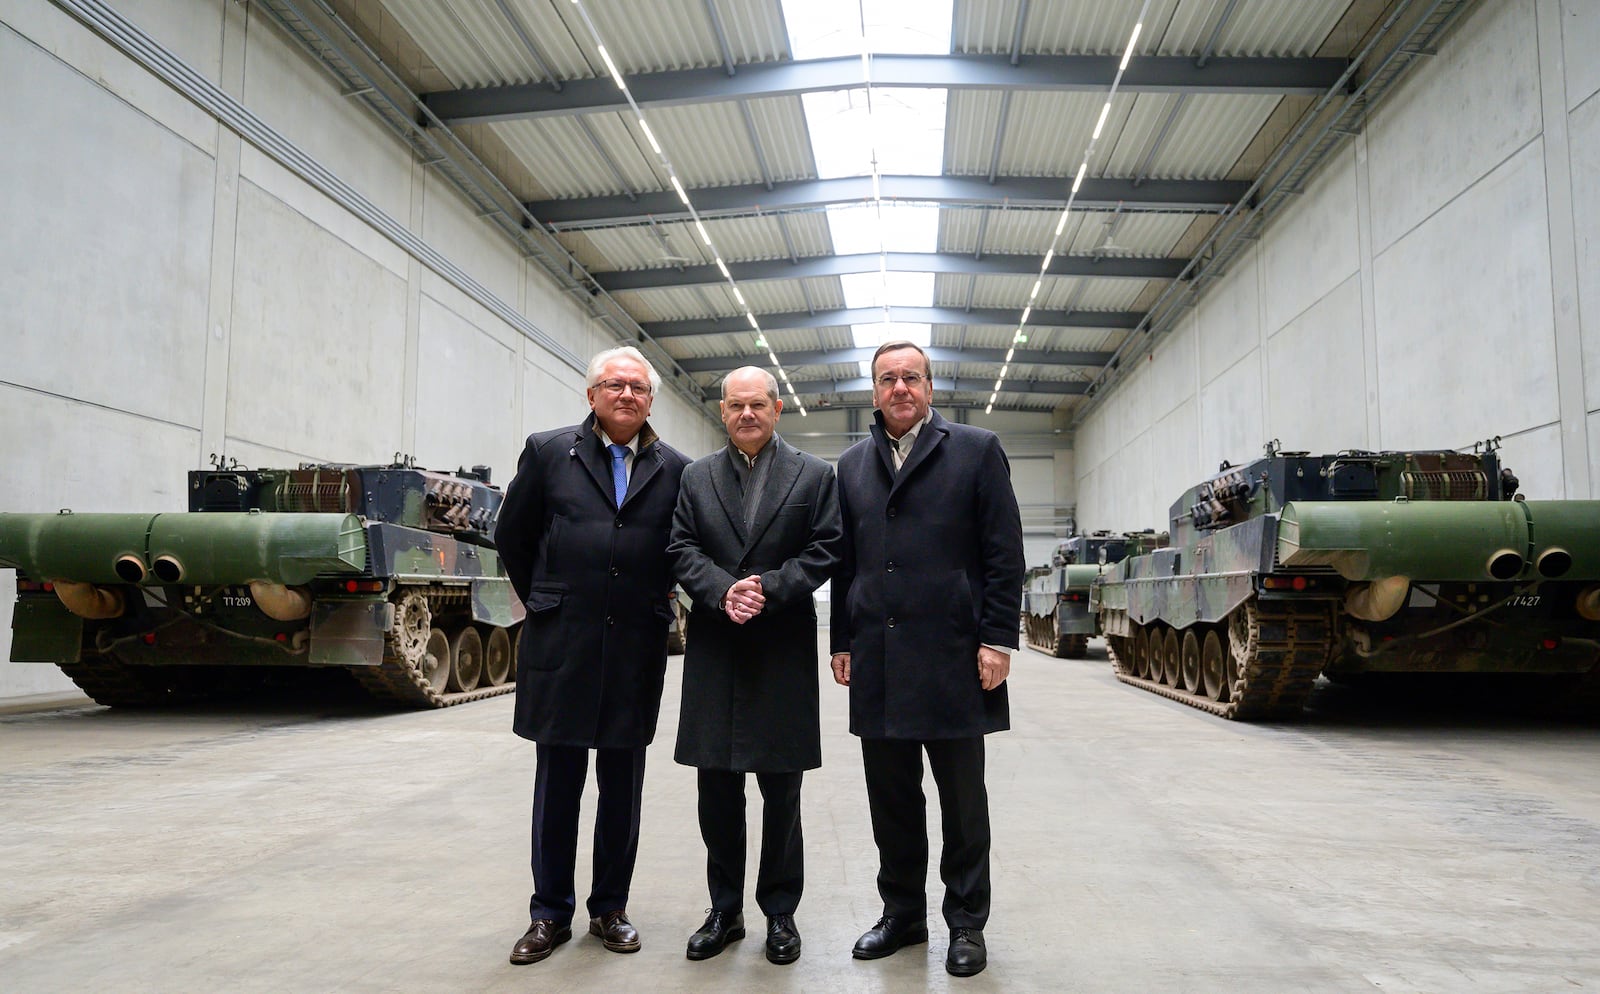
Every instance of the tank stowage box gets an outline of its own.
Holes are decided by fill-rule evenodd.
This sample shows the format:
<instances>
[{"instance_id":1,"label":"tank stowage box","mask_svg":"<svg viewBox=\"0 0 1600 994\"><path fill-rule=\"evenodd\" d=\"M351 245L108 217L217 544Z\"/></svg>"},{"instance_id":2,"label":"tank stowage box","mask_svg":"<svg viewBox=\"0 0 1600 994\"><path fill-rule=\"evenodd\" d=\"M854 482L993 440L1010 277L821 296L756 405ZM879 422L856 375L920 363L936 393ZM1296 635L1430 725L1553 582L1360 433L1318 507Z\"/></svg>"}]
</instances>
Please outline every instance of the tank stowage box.
<instances>
[{"instance_id":1,"label":"tank stowage box","mask_svg":"<svg viewBox=\"0 0 1600 994\"><path fill-rule=\"evenodd\" d=\"M204 694L263 667L343 667L379 700L403 706L438 707L514 690L514 644L524 614L490 538L502 499L485 466L450 474L422 470L403 462L387 466L307 465L294 469L192 471L188 479L189 513L0 514L0 565L18 569L11 659L56 664L99 703L125 706L158 704Z\"/></svg>"},{"instance_id":2,"label":"tank stowage box","mask_svg":"<svg viewBox=\"0 0 1600 994\"><path fill-rule=\"evenodd\" d=\"M1097 615L1090 611L1089 601L1091 585L1108 566L1120 561L1128 555L1146 552L1164 543L1165 536L1158 536L1152 531L1118 534L1100 531L1087 535L1076 535L1061 541L1053 552L1051 566L1031 571L1023 597L1023 629L1027 644L1058 657L1081 658L1086 655L1088 638L1098 634Z\"/></svg>"},{"instance_id":3,"label":"tank stowage box","mask_svg":"<svg viewBox=\"0 0 1600 994\"><path fill-rule=\"evenodd\" d=\"M1446 451L1286 453L1269 446L1266 457L1236 468L1225 464L1219 474L1186 492L1171 509L1171 547L1127 559L1109 569L1095 589L1096 604L1120 680L1223 716L1240 719L1288 718L1299 714L1316 678L1385 672L1570 674L1592 684L1600 654L1600 500L1523 500L1511 471L1502 469L1492 443L1470 453Z\"/></svg>"}]
</instances>

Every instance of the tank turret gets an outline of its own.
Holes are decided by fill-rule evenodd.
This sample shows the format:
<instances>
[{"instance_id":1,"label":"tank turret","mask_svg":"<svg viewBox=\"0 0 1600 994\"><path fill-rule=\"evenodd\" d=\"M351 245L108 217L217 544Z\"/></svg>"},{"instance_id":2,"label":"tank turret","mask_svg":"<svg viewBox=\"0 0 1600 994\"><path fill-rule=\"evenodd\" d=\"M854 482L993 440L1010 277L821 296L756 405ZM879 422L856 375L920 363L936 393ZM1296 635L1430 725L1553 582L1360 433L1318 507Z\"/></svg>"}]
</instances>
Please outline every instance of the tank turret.
<instances>
[{"instance_id":1,"label":"tank turret","mask_svg":"<svg viewBox=\"0 0 1600 994\"><path fill-rule=\"evenodd\" d=\"M1086 655L1088 639L1098 633L1097 617L1091 608L1091 586L1106 567L1121 560L1131 552L1147 551L1165 540L1153 531L1119 533L1103 530L1084 535L1075 535L1059 542L1052 556L1052 565L1030 571L1023 597L1023 634L1030 645L1061 658L1081 658Z\"/></svg>"}]
</instances>

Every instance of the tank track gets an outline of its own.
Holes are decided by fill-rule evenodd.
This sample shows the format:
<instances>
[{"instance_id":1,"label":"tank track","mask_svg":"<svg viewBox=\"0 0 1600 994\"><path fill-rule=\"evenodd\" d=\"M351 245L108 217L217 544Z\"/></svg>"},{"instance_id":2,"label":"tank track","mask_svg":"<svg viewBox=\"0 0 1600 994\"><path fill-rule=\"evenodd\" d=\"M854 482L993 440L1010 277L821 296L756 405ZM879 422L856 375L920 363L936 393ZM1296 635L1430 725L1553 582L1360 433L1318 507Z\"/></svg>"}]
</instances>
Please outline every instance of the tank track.
<instances>
[{"instance_id":1,"label":"tank track","mask_svg":"<svg viewBox=\"0 0 1600 994\"><path fill-rule=\"evenodd\" d=\"M166 688L142 678L143 674L132 667L103 655L91 655L86 652L78 663L59 664L59 668L86 694L98 704L113 707L148 707L163 704L170 700Z\"/></svg>"},{"instance_id":2,"label":"tank track","mask_svg":"<svg viewBox=\"0 0 1600 994\"><path fill-rule=\"evenodd\" d=\"M454 693L435 691L425 674L406 658L401 650L398 625L385 633L383 663L378 666L355 666L346 668L370 697L379 702L409 708L442 708L510 693L515 690L515 659L512 664L512 679L505 684ZM460 587L431 586L426 588L401 588L396 597L408 590L422 589L433 616L463 612L469 607L470 591Z\"/></svg>"},{"instance_id":3,"label":"tank track","mask_svg":"<svg viewBox=\"0 0 1600 994\"><path fill-rule=\"evenodd\" d=\"M1240 676L1227 701L1218 702L1164 683L1135 676L1126 662L1128 638L1120 637L1108 640L1117 680L1226 719L1245 721L1293 719L1299 717L1315 683L1333 648L1335 628L1332 608L1328 605L1250 600L1228 615L1226 650L1231 653Z\"/></svg>"},{"instance_id":4,"label":"tank track","mask_svg":"<svg viewBox=\"0 0 1600 994\"><path fill-rule=\"evenodd\" d=\"M1063 635L1057 632L1054 618L1025 615L1023 625L1025 640L1029 646L1057 658L1082 658L1086 655L1088 635Z\"/></svg>"}]
</instances>

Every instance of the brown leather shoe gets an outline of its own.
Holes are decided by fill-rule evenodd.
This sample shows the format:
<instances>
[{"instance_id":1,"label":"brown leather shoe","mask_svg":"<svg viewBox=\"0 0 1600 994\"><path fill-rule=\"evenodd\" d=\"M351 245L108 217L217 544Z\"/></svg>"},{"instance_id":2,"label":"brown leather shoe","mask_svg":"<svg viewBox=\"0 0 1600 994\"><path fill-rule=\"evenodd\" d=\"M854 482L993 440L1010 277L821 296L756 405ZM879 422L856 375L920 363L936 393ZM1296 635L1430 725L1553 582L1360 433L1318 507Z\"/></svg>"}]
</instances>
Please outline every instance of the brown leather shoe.
<instances>
[{"instance_id":1,"label":"brown leather shoe","mask_svg":"<svg viewBox=\"0 0 1600 994\"><path fill-rule=\"evenodd\" d=\"M617 909L590 920L589 930L590 934L601 938L606 949L614 952L629 953L638 951L641 945L638 932L628 920L625 909Z\"/></svg>"},{"instance_id":2,"label":"brown leather shoe","mask_svg":"<svg viewBox=\"0 0 1600 994\"><path fill-rule=\"evenodd\" d=\"M556 925L555 921L548 919L539 919L531 922L527 930L514 946L510 956L510 963L518 965L523 965L535 963L549 956L554 947L571 939L572 934L570 927Z\"/></svg>"}]
</instances>

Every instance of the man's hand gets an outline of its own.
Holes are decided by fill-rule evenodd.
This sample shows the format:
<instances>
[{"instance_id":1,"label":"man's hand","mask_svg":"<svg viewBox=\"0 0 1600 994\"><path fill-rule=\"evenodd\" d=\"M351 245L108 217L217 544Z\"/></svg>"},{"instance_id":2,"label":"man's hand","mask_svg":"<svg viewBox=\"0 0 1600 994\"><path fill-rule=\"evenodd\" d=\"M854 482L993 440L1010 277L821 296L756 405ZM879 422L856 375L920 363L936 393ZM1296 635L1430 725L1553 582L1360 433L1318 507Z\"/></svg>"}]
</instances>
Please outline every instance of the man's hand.
<instances>
[{"instance_id":1,"label":"man's hand","mask_svg":"<svg viewBox=\"0 0 1600 994\"><path fill-rule=\"evenodd\" d=\"M760 575L754 574L734 583L724 596L724 609L731 620L738 624L743 624L760 613L764 606L764 596L762 592Z\"/></svg>"},{"instance_id":2,"label":"man's hand","mask_svg":"<svg viewBox=\"0 0 1600 994\"><path fill-rule=\"evenodd\" d=\"M831 666L836 683L843 686L850 686L850 666L851 654L846 652L833 654L831 661Z\"/></svg>"},{"instance_id":3,"label":"man's hand","mask_svg":"<svg viewBox=\"0 0 1600 994\"><path fill-rule=\"evenodd\" d=\"M1008 678L1010 666L1010 654L997 651L986 646L980 646L978 650L978 670L982 689L986 691L994 689Z\"/></svg>"}]
</instances>

